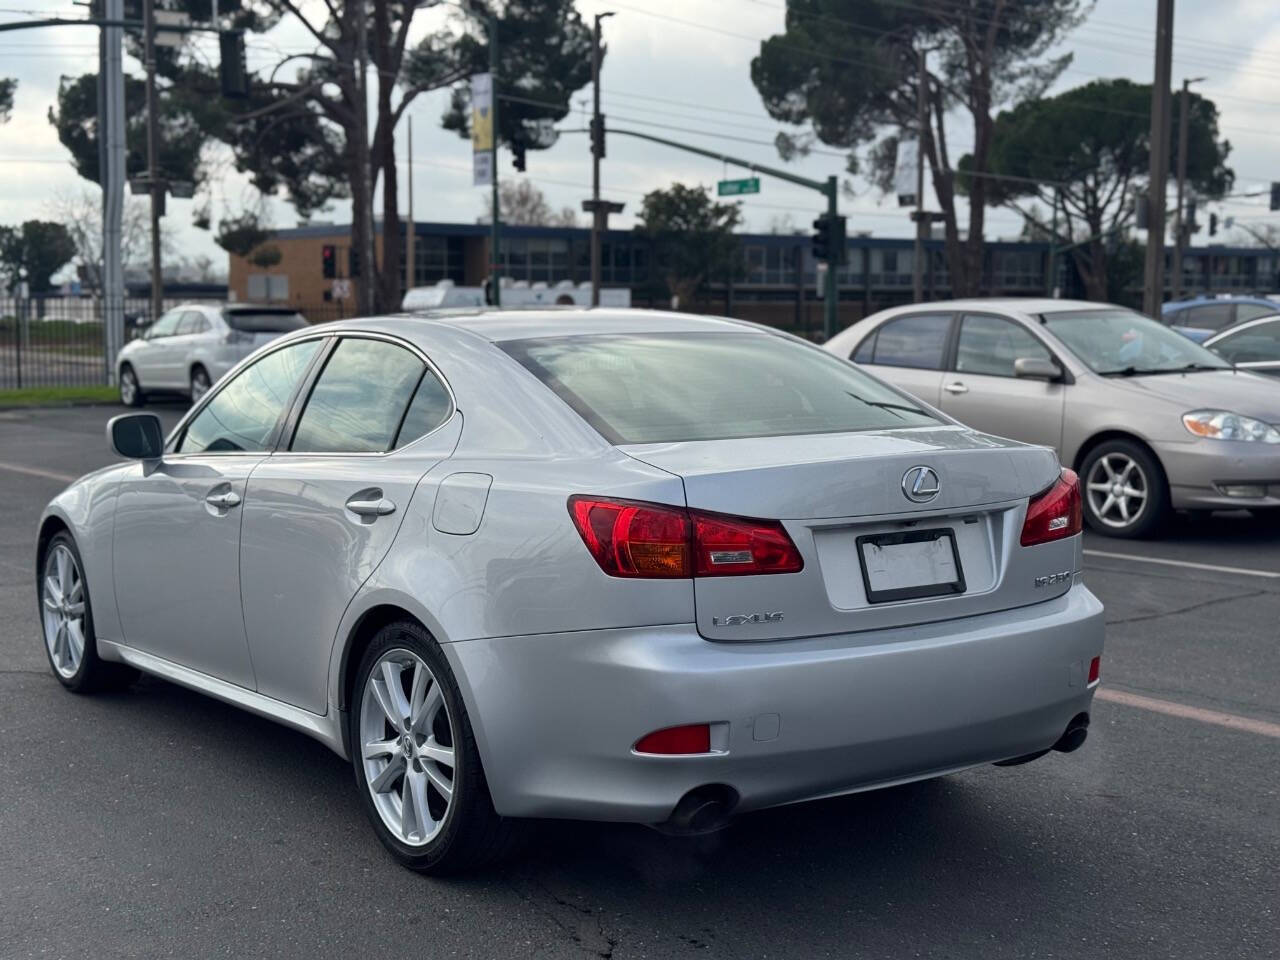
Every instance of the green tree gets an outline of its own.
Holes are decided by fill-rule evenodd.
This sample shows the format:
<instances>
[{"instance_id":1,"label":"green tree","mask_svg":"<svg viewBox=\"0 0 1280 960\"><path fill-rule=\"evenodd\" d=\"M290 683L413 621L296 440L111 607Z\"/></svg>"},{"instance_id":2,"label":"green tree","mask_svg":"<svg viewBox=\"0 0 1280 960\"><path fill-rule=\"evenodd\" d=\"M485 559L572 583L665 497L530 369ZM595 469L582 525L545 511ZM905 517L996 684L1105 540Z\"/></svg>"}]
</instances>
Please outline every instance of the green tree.
<instances>
[{"instance_id":1,"label":"green tree","mask_svg":"<svg viewBox=\"0 0 1280 960\"><path fill-rule=\"evenodd\" d=\"M1108 299L1110 253L1133 220L1132 190L1147 187L1150 158L1149 123L1152 86L1121 79L1094 81L1052 97L1028 101L998 115L992 131L988 170L1009 178L990 181L984 194L986 204L1012 207L1042 230L1050 229L1043 210L1027 206L1030 200L1058 208L1061 219L1059 240L1084 241L1070 251L1090 299ZM1192 93L1189 99L1187 172L1191 193L1207 199L1218 199L1230 190L1235 175L1226 164L1231 144L1219 139L1218 110L1212 101ZM1170 140L1164 146L1174 170L1180 122L1179 110L1174 110ZM960 188L972 190L975 183L961 178ZM961 159L961 170L969 169L970 157Z\"/></svg>"},{"instance_id":2,"label":"green tree","mask_svg":"<svg viewBox=\"0 0 1280 960\"><path fill-rule=\"evenodd\" d=\"M637 230L653 238L657 272L663 277L667 293L684 306L692 304L704 290L707 282L715 278L723 278L736 269L739 261L739 246L732 230L742 222L739 204L724 204L714 201L707 187L690 187L677 183L666 190L657 190L646 194L642 201Z\"/></svg>"},{"instance_id":3,"label":"green tree","mask_svg":"<svg viewBox=\"0 0 1280 960\"><path fill-rule=\"evenodd\" d=\"M919 0L789 0L786 15L786 32L766 39L751 66L751 78L772 118L789 123L812 125L810 134L778 137L783 157L807 150L814 140L849 150L848 171L866 175L884 191L890 189L898 140L919 135L944 223L947 258L953 293L964 296L980 292L987 179L975 178L971 189L966 238L962 240L956 207L957 185L946 119L954 110L967 114L973 142L972 172L987 173L994 108L1040 95L1070 62L1070 54L1045 60L1045 55L1081 18L1089 0ZM919 54L929 50L925 124L918 130Z\"/></svg>"},{"instance_id":4,"label":"green tree","mask_svg":"<svg viewBox=\"0 0 1280 960\"><path fill-rule=\"evenodd\" d=\"M6 123L10 118L14 102L14 96L18 80L10 78L0 78L0 123Z\"/></svg>"},{"instance_id":5,"label":"green tree","mask_svg":"<svg viewBox=\"0 0 1280 960\"><path fill-rule=\"evenodd\" d=\"M17 227L0 227L0 273L4 278L6 287L25 279L31 294L46 294L51 288L51 276L75 257L77 250L73 237L63 224L48 221L30 220Z\"/></svg>"}]
</instances>

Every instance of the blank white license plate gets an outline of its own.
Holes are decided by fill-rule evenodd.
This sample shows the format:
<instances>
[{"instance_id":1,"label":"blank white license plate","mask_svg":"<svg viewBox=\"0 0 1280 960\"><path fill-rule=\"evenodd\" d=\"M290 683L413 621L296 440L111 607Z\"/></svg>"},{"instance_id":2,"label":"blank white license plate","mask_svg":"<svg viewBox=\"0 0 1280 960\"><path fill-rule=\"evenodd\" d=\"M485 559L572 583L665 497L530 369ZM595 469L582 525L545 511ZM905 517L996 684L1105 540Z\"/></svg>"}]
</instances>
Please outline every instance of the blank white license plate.
<instances>
[{"instance_id":1,"label":"blank white license plate","mask_svg":"<svg viewBox=\"0 0 1280 960\"><path fill-rule=\"evenodd\" d=\"M891 534L867 535L856 538L864 585L869 603L888 602L964 593L965 584L952 529L933 529Z\"/></svg>"}]
</instances>

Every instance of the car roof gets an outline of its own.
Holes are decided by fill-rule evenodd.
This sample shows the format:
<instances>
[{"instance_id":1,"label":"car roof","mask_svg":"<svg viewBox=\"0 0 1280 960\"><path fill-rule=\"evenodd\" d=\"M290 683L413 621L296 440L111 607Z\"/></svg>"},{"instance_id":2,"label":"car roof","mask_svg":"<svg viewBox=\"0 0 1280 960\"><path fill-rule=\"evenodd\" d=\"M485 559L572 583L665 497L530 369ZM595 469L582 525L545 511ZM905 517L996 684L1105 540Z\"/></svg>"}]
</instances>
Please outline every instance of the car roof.
<instances>
[{"instance_id":1,"label":"car roof","mask_svg":"<svg viewBox=\"0 0 1280 960\"><path fill-rule=\"evenodd\" d=\"M1201 294L1187 299L1169 302L1162 305L1162 311L1171 312L1181 310L1191 306L1197 306L1218 303L1228 304L1241 303L1273 306L1280 312L1280 301L1274 300L1267 297L1254 295L1229 295Z\"/></svg>"},{"instance_id":2,"label":"car roof","mask_svg":"<svg viewBox=\"0 0 1280 960\"><path fill-rule=\"evenodd\" d=\"M875 316L901 313L909 311L987 311L1006 314L1011 313L1030 316L1046 313L1083 310L1127 309L1115 304L1102 302L1051 298L997 297L982 298L966 298L906 305L883 311Z\"/></svg>"}]
</instances>

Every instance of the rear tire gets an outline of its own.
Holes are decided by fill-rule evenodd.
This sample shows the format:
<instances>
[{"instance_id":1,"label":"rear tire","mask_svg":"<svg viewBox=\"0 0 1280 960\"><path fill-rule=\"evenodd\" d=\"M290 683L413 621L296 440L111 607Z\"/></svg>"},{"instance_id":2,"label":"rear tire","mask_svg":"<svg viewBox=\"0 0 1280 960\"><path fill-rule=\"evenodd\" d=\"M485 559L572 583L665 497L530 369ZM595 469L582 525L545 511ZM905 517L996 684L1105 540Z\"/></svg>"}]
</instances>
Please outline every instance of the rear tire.
<instances>
[{"instance_id":1,"label":"rear tire","mask_svg":"<svg viewBox=\"0 0 1280 960\"><path fill-rule=\"evenodd\" d=\"M1108 536L1123 538L1144 538L1154 535L1164 523L1169 512L1169 493L1165 475L1154 455L1141 444L1125 439L1105 441L1093 448L1084 459L1080 472L1084 505L1084 516L1091 529Z\"/></svg>"},{"instance_id":2,"label":"rear tire","mask_svg":"<svg viewBox=\"0 0 1280 960\"><path fill-rule=\"evenodd\" d=\"M55 676L64 687L76 693L88 693L126 687L138 678L137 671L125 665L104 661L98 656L88 585L84 575L84 568L74 540L65 530L50 539L40 557L37 578L37 589L45 651Z\"/></svg>"},{"instance_id":3,"label":"rear tire","mask_svg":"<svg viewBox=\"0 0 1280 960\"><path fill-rule=\"evenodd\" d=\"M119 394L122 405L135 408L143 406L145 402L145 394L141 387L136 374L130 364L126 363L120 368L119 377Z\"/></svg>"},{"instance_id":4,"label":"rear tire","mask_svg":"<svg viewBox=\"0 0 1280 960\"><path fill-rule=\"evenodd\" d=\"M437 642L418 624L409 620L393 622L377 632L361 660L352 695L348 734L357 789L375 832L392 857L411 870L437 875L467 871L489 863L511 851L517 837L517 824L495 813L472 728L454 676Z\"/></svg>"}]
</instances>

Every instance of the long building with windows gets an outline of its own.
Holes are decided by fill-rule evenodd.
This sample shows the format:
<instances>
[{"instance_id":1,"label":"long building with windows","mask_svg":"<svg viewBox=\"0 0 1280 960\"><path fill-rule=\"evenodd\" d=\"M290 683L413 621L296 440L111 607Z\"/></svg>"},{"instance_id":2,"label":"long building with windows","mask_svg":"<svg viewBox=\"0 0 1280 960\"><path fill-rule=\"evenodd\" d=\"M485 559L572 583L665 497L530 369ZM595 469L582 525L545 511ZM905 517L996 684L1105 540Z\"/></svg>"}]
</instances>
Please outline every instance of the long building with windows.
<instances>
[{"instance_id":1,"label":"long building with windows","mask_svg":"<svg viewBox=\"0 0 1280 960\"><path fill-rule=\"evenodd\" d=\"M808 235L740 233L742 262L736 276L711 280L704 301L681 308L726 314L816 337L822 326L822 307L817 270ZM230 257L229 288L235 299L292 303L315 321L354 314L361 269L352 255L347 225L317 224L277 231L270 243L281 251L279 263L265 269L237 256ZM914 268L913 240L857 236L849 238L847 263L838 270L841 327L877 310L911 300ZM501 261L503 275L515 283L552 285L564 280L579 283L590 279L589 229L506 225L502 230ZM489 227L485 224L415 223L414 285L429 285L445 279L469 287L482 284L488 273ZM1183 254L1183 293L1280 292L1280 252L1259 248L1195 247ZM634 231L607 231L602 243L603 285L629 288L635 306L669 306L660 252L651 238ZM983 289L990 296L1040 296L1049 291L1049 246L1045 243L990 241L985 245ZM941 240L926 242L925 291L931 300L950 296L949 277ZM1061 256L1056 276L1063 297L1083 294L1068 257ZM381 226L374 243L381 259ZM403 257L400 266L402 289L407 273Z\"/></svg>"}]
</instances>

